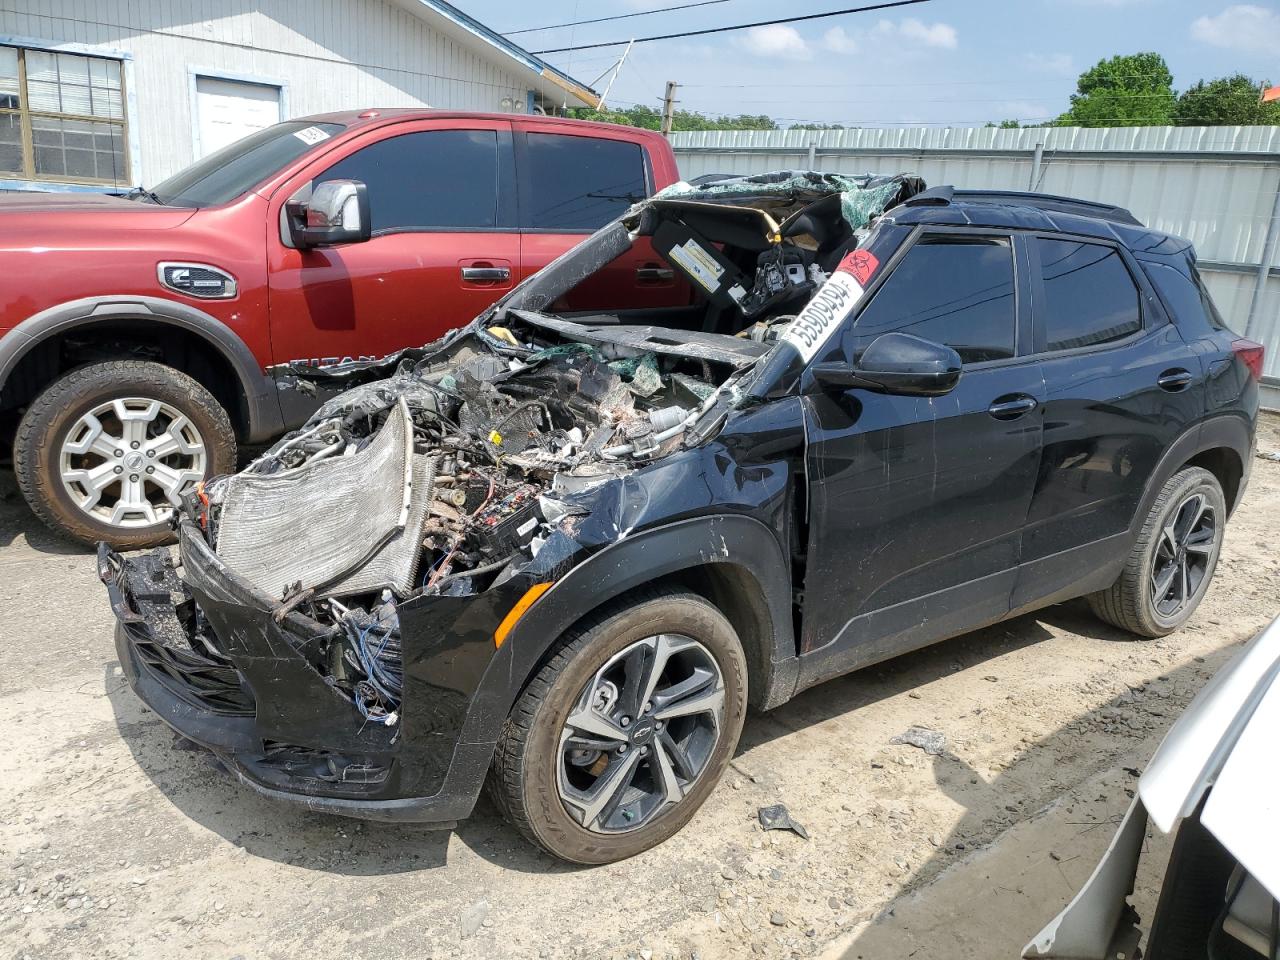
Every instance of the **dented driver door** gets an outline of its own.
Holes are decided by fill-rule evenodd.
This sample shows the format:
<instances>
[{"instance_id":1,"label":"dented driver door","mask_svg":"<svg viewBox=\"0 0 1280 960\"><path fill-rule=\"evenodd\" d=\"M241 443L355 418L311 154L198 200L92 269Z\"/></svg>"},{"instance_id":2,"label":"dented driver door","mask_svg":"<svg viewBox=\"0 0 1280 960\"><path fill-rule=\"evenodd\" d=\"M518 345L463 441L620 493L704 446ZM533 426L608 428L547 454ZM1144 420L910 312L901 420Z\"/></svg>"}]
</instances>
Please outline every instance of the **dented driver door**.
<instances>
[{"instance_id":1,"label":"dented driver door","mask_svg":"<svg viewBox=\"0 0 1280 960\"><path fill-rule=\"evenodd\" d=\"M954 347L965 365L958 386L942 397L893 396L867 391L805 385L809 503L808 552L803 590L802 685L806 685L1002 617L1008 612L1024 526L1041 456L1044 385L1039 364L1018 348L1029 325L1023 279L1016 268L1020 240L1010 235L921 233L877 289L873 287L854 325L844 331L837 355L854 361L874 338L889 331L903 331Z\"/></svg>"}]
</instances>

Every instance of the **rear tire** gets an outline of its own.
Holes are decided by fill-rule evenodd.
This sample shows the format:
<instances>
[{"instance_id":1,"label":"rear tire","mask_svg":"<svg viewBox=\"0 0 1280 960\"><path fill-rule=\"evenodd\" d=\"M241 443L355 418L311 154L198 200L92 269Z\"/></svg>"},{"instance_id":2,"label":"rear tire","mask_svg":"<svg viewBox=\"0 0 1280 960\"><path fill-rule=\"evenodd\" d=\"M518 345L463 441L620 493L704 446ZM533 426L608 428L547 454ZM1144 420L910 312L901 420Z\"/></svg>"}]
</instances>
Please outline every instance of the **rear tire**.
<instances>
[{"instance_id":1,"label":"rear tire","mask_svg":"<svg viewBox=\"0 0 1280 960\"><path fill-rule=\"evenodd\" d=\"M626 602L613 605L565 637L516 702L504 726L488 785L500 811L526 838L561 859L580 864L603 864L633 856L668 839L690 820L717 784L737 745L746 710L747 679L745 655L733 628L717 608L697 595L670 589L632 594Z\"/></svg>"},{"instance_id":2,"label":"rear tire","mask_svg":"<svg viewBox=\"0 0 1280 960\"><path fill-rule=\"evenodd\" d=\"M1188 466L1169 479L1154 502L1119 577L1112 586L1087 597L1095 614L1108 623L1142 636L1161 637L1178 629L1190 618L1210 585L1220 552L1227 515L1225 500L1220 484L1208 470Z\"/></svg>"},{"instance_id":3,"label":"rear tire","mask_svg":"<svg viewBox=\"0 0 1280 960\"><path fill-rule=\"evenodd\" d=\"M236 440L227 413L204 387L186 374L158 363L139 361L108 361L82 367L60 377L35 398L21 419L14 444L14 466L19 487L35 514L54 530L90 546L102 539L118 549L137 549L162 544L172 539L168 521L175 502L199 479L235 470Z\"/></svg>"}]
</instances>

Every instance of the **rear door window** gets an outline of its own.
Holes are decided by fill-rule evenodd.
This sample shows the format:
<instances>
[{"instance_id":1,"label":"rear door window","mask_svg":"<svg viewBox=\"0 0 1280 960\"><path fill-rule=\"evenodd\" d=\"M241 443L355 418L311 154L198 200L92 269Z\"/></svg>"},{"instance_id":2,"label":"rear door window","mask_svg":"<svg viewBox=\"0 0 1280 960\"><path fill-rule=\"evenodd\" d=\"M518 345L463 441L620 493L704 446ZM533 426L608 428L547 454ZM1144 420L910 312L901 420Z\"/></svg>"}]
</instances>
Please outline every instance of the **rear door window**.
<instances>
[{"instance_id":1,"label":"rear door window","mask_svg":"<svg viewBox=\"0 0 1280 960\"><path fill-rule=\"evenodd\" d=\"M521 203L521 226L528 229L571 232L594 231L622 214L633 203L645 198L648 193L643 150L639 144L611 139L530 132L526 136Z\"/></svg>"},{"instance_id":2,"label":"rear door window","mask_svg":"<svg viewBox=\"0 0 1280 960\"><path fill-rule=\"evenodd\" d=\"M1121 340L1140 330L1142 325L1139 291L1119 251L1111 246L1080 241L1037 238L1043 282L1043 296L1037 304L1036 312L1044 331L1045 347L1048 351L1063 351Z\"/></svg>"},{"instance_id":3,"label":"rear door window","mask_svg":"<svg viewBox=\"0 0 1280 960\"><path fill-rule=\"evenodd\" d=\"M342 159L315 178L315 183L336 179L353 179L367 184L372 224L374 234L420 230L481 229L497 227L499 204L499 138L495 130L433 130L402 134L373 143Z\"/></svg>"},{"instance_id":4,"label":"rear door window","mask_svg":"<svg viewBox=\"0 0 1280 960\"><path fill-rule=\"evenodd\" d=\"M1011 358L1016 354L1016 303L1013 255L1008 237L924 237L909 250L857 320L855 332L863 347L875 336L891 331L907 333L954 348L966 364Z\"/></svg>"}]
</instances>

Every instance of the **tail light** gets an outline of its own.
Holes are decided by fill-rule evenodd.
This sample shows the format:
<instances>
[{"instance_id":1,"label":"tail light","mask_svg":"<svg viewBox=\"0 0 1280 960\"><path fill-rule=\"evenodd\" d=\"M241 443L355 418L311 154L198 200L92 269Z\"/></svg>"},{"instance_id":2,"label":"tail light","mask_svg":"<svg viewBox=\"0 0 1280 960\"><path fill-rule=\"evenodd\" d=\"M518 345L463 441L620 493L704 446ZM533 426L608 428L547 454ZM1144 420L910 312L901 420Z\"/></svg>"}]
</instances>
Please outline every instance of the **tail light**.
<instances>
[{"instance_id":1,"label":"tail light","mask_svg":"<svg viewBox=\"0 0 1280 960\"><path fill-rule=\"evenodd\" d=\"M1247 339L1242 338L1235 340L1232 344L1232 350L1241 360L1250 372L1252 377L1255 381L1261 379L1263 372L1263 366L1265 349L1263 345Z\"/></svg>"}]
</instances>

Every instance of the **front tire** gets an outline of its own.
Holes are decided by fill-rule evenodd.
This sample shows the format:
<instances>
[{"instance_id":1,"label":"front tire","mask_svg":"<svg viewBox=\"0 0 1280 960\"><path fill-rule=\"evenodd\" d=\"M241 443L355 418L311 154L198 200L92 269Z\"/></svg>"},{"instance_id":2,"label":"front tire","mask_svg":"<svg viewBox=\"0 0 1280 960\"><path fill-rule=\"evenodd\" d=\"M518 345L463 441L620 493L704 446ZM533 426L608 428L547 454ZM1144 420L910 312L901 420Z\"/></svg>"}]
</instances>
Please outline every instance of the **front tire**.
<instances>
[{"instance_id":1,"label":"front tire","mask_svg":"<svg viewBox=\"0 0 1280 960\"><path fill-rule=\"evenodd\" d=\"M108 361L81 367L59 378L34 399L20 422L14 445L14 468L21 491L36 515L54 530L90 546L102 539L118 549L138 549L166 543L171 537L168 520L184 494L200 479L235 470L236 440L226 412L205 388L188 375L158 363L139 361Z\"/></svg>"},{"instance_id":2,"label":"front tire","mask_svg":"<svg viewBox=\"0 0 1280 960\"><path fill-rule=\"evenodd\" d=\"M1087 597L1095 614L1109 623L1144 637L1161 637L1178 629L1190 618L1209 587L1220 552L1227 515L1225 500L1220 484L1208 470L1188 466L1169 479L1154 502L1121 573L1112 586Z\"/></svg>"},{"instance_id":3,"label":"front tire","mask_svg":"<svg viewBox=\"0 0 1280 960\"><path fill-rule=\"evenodd\" d=\"M746 662L738 637L724 615L704 598L685 592L666 590L643 593L607 609L561 640L560 646L525 689L506 721L493 764L489 787L501 811L528 839L561 859L580 864L603 864L633 856L668 839L692 818L720 779L736 747L745 716L747 688Z\"/></svg>"}]
</instances>

